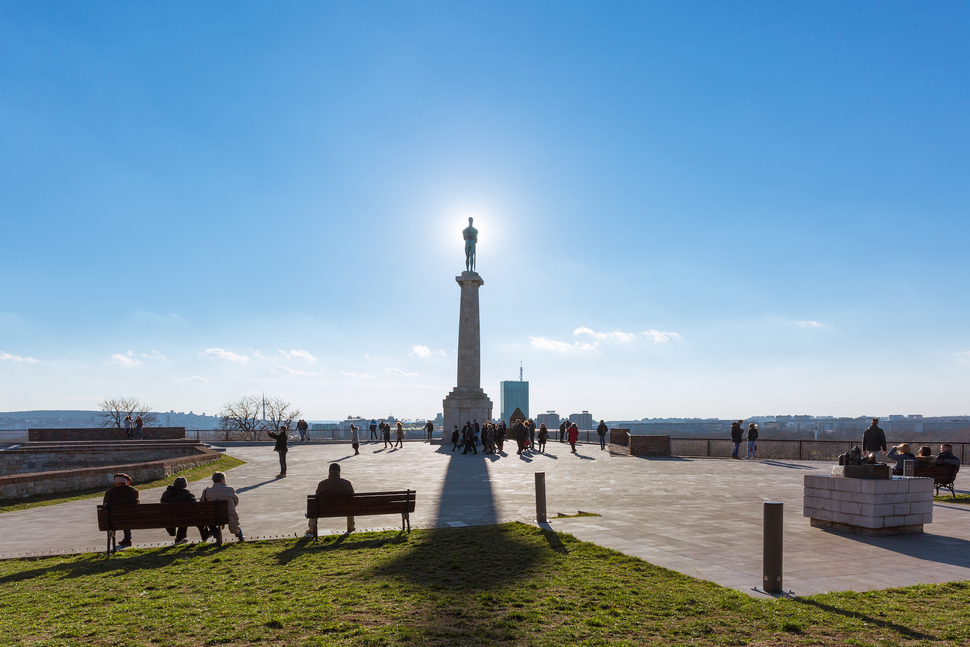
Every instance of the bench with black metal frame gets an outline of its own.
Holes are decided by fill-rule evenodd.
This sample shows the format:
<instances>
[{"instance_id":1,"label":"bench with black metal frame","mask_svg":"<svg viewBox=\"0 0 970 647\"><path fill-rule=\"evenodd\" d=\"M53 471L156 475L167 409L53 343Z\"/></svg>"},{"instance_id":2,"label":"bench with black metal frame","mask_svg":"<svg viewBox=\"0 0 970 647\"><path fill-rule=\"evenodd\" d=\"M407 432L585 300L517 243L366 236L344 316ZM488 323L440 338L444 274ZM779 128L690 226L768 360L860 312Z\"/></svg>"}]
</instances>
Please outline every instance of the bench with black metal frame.
<instances>
[{"instance_id":1,"label":"bench with black metal frame","mask_svg":"<svg viewBox=\"0 0 970 647\"><path fill-rule=\"evenodd\" d=\"M306 518L315 520L323 518L393 514L402 514L402 531L410 532L410 523L409 514L415 510L415 500L416 492L412 490L398 491L356 493L352 496L328 497L318 500L316 495L308 495ZM313 523L313 539L318 540L317 524Z\"/></svg>"},{"instance_id":2,"label":"bench with black metal frame","mask_svg":"<svg viewBox=\"0 0 970 647\"><path fill-rule=\"evenodd\" d=\"M107 556L116 551L115 531L189 527L214 527L217 546L222 544L222 535L220 527L229 523L228 501L222 500L210 501L142 504L97 505L99 530L107 532Z\"/></svg>"},{"instance_id":3,"label":"bench with black metal frame","mask_svg":"<svg viewBox=\"0 0 970 647\"><path fill-rule=\"evenodd\" d=\"M958 466L950 465L943 465L941 466L936 466L916 467L914 471L914 477L920 477L933 478L936 495L939 496L939 491L941 486L950 490L952 498L955 498L954 485L955 477L959 469Z\"/></svg>"}]
</instances>

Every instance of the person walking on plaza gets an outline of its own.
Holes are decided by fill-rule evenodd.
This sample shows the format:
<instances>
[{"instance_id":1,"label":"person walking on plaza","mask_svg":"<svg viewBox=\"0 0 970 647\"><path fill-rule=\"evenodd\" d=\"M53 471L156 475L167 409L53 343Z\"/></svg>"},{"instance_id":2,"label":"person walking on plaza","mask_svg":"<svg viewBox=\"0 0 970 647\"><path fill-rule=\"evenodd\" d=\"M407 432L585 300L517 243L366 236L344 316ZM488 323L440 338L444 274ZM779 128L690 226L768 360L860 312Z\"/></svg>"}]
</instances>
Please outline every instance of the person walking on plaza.
<instances>
[{"instance_id":1,"label":"person walking on plaza","mask_svg":"<svg viewBox=\"0 0 970 647\"><path fill-rule=\"evenodd\" d=\"M566 434L569 424L567 419L563 419L560 424L559 431L559 442L564 444L565 440Z\"/></svg>"},{"instance_id":2,"label":"person walking on plaza","mask_svg":"<svg viewBox=\"0 0 970 647\"><path fill-rule=\"evenodd\" d=\"M403 427L401 422L396 422L396 440L395 447L403 448L403 444L404 432Z\"/></svg>"},{"instance_id":3,"label":"person walking on plaza","mask_svg":"<svg viewBox=\"0 0 970 647\"><path fill-rule=\"evenodd\" d=\"M466 423L464 438L464 449L462 454L468 454L470 449L477 456L477 449L475 445L475 441L476 431L474 426L470 423Z\"/></svg>"},{"instance_id":4,"label":"person walking on plaza","mask_svg":"<svg viewBox=\"0 0 970 647\"><path fill-rule=\"evenodd\" d=\"M127 439L130 440L134 439L133 432L133 421L130 414L127 414L124 420L124 427Z\"/></svg>"},{"instance_id":5,"label":"person walking on plaza","mask_svg":"<svg viewBox=\"0 0 970 647\"><path fill-rule=\"evenodd\" d=\"M352 498L355 492L353 486L348 480L341 478L341 466L337 463L332 463L329 468L327 478L319 482L315 494L318 500L323 499L347 499ZM310 519L306 535L312 537L316 529L317 519ZM347 533L353 532L355 528L355 516L347 516Z\"/></svg>"},{"instance_id":6,"label":"person walking on plaza","mask_svg":"<svg viewBox=\"0 0 970 647\"><path fill-rule=\"evenodd\" d=\"M143 440L143 429L144 423L142 418L138 413L134 422L135 428L136 440Z\"/></svg>"},{"instance_id":7,"label":"person walking on plaza","mask_svg":"<svg viewBox=\"0 0 970 647\"><path fill-rule=\"evenodd\" d=\"M748 432L747 431L748 450L747 459L755 459L757 446L756 442L758 438L758 429L756 423L749 423Z\"/></svg>"},{"instance_id":8,"label":"person walking on plaza","mask_svg":"<svg viewBox=\"0 0 970 647\"><path fill-rule=\"evenodd\" d=\"M297 428L300 438L301 442L310 442L310 437L308 429L308 424L304 419L300 419L297 424Z\"/></svg>"},{"instance_id":9,"label":"person walking on plaza","mask_svg":"<svg viewBox=\"0 0 970 647\"><path fill-rule=\"evenodd\" d=\"M572 423L568 430L568 441L571 447L571 453L575 454L577 453L576 446L578 439L579 432L578 427L576 423Z\"/></svg>"},{"instance_id":10,"label":"person walking on plaza","mask_svg":"<svg viewBox=\"0 0 970 647\"><path fill-rule=\"evenodd\" d=\"M196 502L196 498L187 488L187 480L183 477L179 477L174 480L172 485L168 486L161 496L160 503L166 503ZM177 528L165 528L170 536L175 536L175 545L187 543L187 527L181 527ZM209 537L209 531L204 525L198 527L202 542L206 542Z\"/></svg>"},{"instance_id":11,"label":"person walking on plaza","mask_svg":"<svg viewBox=\"0 0 970 647\"><path fill-rule=\"evenodd\" d=\"M539 428L538 435L538 449L540 453L544 453L549 433L545 423L541 423Z\"/></svg>"},{"instance_id":12,"label":"person walking on plaza","mask_svg":"<svg viewBox=\"0 0 970 647\"><path fill-rule=\"evenodd\" d=\"M431 443L434 429L434 424L430 419L425 426L425 430L427 433L427 442Z\"/></svg>"},{"instance_id":13,"label":"person walking on plaza","mask_svg":"<svg viewBox=\"0 0 970 647\"><path fill-rule=\"evenodd\" d=\"M498 425L496 431L496 441L499 452L504 452L504 443L507 438L507 426L503 418Z\"/></svg>"},{"instance_id":14,"label":"person walking on plaza","mask_svg":"<svg viewBox=\"0 0 970 647\"><path fill-rule=\"evenodd\" d=\"M525 448L524 442L528 432L521 420L517 419L513 421L513 437L518 447L517 455L521 455Z\"/></svg>"},{"instance_id":15,"label":"person walking on plaza","mask_svg":"<svg viewBox=\"0 0 970 647\"><path fill-rule=\"evenodd\" d=\"M138 490L131 486L131 477L124 473L118 473L114 475L114 486L105 493L103 499L103 505L108 506L127 505L140 504L140 495ZM115 546L117 550L123 550L132 546L132 534L130 528L123 530L123 540Z\"/></svg>"},{"instance_id":16,"label":"person walking on plaza","mask_svg":"<svg viewBox=\"0 0 970 647\"><path fill-rule=\"evenodd\" d=\"M382 436L384 443L384 448L387 449L391 445L390 432L390 424L386 422L382 421L383 428L382 431Z\"/></svg>"},{"instance_id":17,"label":"person walking on plaza","mask_svg":"<svg viewBox=\"0 0 970 647\"><path fill-rule=\"evenodd\" d=\"M526 423L529 433L530 448L534 451L536 446L535 442L536 434L536 426L533 420L529 419Z\"/></svg>"},{"instance_id":18,"label":"person walking on plaza","mask_svg":"<svg viewBox=\"0 0 970 647\"><path fill-rule=\"evenodd\" d=\"M369 426L370 436L370 440L375 441L378 439L377 430L377 424L376 420L372 419Z\"/></svg>"},{"instance_id":19,"label":"person walking on plaza","mask_svg":"<svg viewBox=\"0 0 970 647\"><path fill-rule=\"evenodd\" d=\"M599 424L597 428L597 433L599 437L601 447L601 451L606 449L606 434L608 433L609 429L604 420L601 419Z\"/></svg>"},{"instance_id":20,"label":"person walking on plaza","mask_svg":"<svg viewBox=\"0 0 970 647\"><path fill-rule=\"evenodd\" d=\"M874 417L870 426L865 431L863 436L862 447L863 452L870 453L874 455L877 462L879 461L882 453L886 451L887 447L885 433L878 425L879 419Z\"/></svg>"},{"instance_id":21,"label":"person walking on plaza","mask_svg":"<svg viewBox=\"0 0 970 647\"><path fill-rule=\"evenodd\" d=\"M226 478L224 472L216 472L212 474L213 485L203 490L200 501L210 501L223 500L227 501L230 531L241 543L245 540L236 509L239 503L239 498L234 489L226 484ZM217 537L217 540L221 541L221 528L217 526L212 526L208 528L210 535Z\"/></svg>"},{"instance_id":22,"label":"person walking on plaza","mask_svg":"<svg viewBox=\"0 0 970 647\"><path fill-rule=\"evenodd\" d=\"M359 435L359 428L352 424L351 425L351 435L352 447L355 451L355 455L359 455L360 438Z\"/></svg>"},{"instance_id":23,"label":"person walking on plaza","mask_svg":"<svg viewBox=\"0 0 970 647\"><path fill-rule=\"evenodd\" d=\"M460 431L457 425L454 425L454 429L452 433L453 452L458 448L460 439Z\"/></svg>"},{"instance_id":24,"label":"person walking on plaza","mask_svg":"<svg viewBox=\"0 0 970 647\"><path fill-rule=\"evenodd\" d=\"M486 422L482 432L483 435L482 440L484 453L489 454L495 454L494 437L494 429L491 423Z\"/></svg>"},{"instance_id":25,"label":"person walking on plaza","mask_svg":"<svg viewBox=\"0 0 970 647\"><path fill-rule=\"evenodd\" d=\"M276 433L270 431L266 432L268 436L276 441L274 451L278 453L280 468L280 474L277 475L277 478L285 478L287 470L286 464L287 444L288 438L287 429L285 426Z\"/></svg>"},{"instance_id":26,"label":"person walking on plaza","mask_svg":"<svg viewBox=\"0 0 970 647\"><path fill-rule=\"evenodd\" d=\"M731 430L731 439L734 444L732 455L732 458L736 459L740 459L739 454L739 450L740 446L743 441L743 437L742 420L738 420L737 422L732 423Z\"/></svg>"}]
</instances>

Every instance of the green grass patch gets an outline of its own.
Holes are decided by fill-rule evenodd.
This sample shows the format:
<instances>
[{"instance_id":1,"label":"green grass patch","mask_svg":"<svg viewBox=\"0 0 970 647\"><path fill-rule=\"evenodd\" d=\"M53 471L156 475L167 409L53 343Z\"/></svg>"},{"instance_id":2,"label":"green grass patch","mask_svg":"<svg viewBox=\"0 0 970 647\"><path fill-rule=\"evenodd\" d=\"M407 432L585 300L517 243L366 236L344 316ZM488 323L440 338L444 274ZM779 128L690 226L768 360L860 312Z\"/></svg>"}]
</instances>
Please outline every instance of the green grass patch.
<instances>
[{"instance_id":1,"label":"green grass patch","mask_svg":"<svg viewBox=\"0 0 970 647\"><path fill-rule=\"evenodd\" d=\"M945 503L949 503L970 504L970 495L966 494L961 494L954 497L947 493L946 495L934 496L934 501Z\"/></svg>"},{"instance_id":2,"label":"green grass patch","mask_svg":"<svg viewBox=\"0 0 970 647\"><path fill-rule=\"evenodd\" d=\"M579 511L575 514L570 515L559 513L552 519L578 518L583 517L597 517L602 516L596 513L592 513L581 511Z\"/></svg>"},{"instance_id":3,"label":"green grass patch","mask_svg":"<svg viewBox=\"0 0 970 647\"><path fill-rule=\"evenodd\" d=\"M102 487L73 492L41 495L19 499L0 499L0 513L52 505L86 499L101 497L111 484L107 482ZM185 477L189 482L198 481L210 477L214 471L225 471L246 463L241 460L223 453L218 461L178 472L177 476ZM136 482L132 484L141 489L149 489L170 485L176 476L175 474L164 478L148 482Z\"/></svg>"},{"instance_id":4,"label":"green grass patch","mask_svg":"<svg viewBox=\"0 0 970 647\"><path fill-rule=\"evenodd\" d=\"M969 583L918 586L865 593L848 592L793 599L758 599L557 533L519 524L495 526L329 536L314 544L303 539L224 545L197 544L146 550L132 549L109 559L94 555L0 561L0 645L192 646L199 645L344 646L484 646L527 645L537 647L663 645L956 645L970 642L970 624L963 621L970 594Z\"/></svg>"}]
</instances>

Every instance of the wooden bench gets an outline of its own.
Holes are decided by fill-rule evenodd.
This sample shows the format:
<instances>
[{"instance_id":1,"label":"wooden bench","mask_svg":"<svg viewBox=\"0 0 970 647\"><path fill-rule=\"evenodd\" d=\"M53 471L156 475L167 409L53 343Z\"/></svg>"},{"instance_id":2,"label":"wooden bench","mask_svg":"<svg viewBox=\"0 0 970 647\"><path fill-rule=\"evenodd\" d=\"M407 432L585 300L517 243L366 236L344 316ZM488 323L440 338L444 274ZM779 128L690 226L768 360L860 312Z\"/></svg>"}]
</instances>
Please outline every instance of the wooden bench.
<instances>
[{"instance_id":1,"label":"wooden bench","mask_svg":"<svg viewBox=\"0 0 970 647\"><path fill-rule=\"evenodd\" d=\"M402 530L410 531L409 514L415 510L415 491L411 490L398 491L357 493L350 497L327 497L318 501L316 495L308 495L306 518L315 520L322 518L392 514L402 514ZM313 523L313 539L318 540L317 523Z\"/></svg>"},{"instance_id":2,"label":"wooden bench","mask_svg":"<svg viewBox=\"0 0 970 647\"><path fill-rule=\"evenodd\" d=\"M958 466L950 465L939 466L917 467L914 471L914 477L920 477L933 478L934 482L936 495L939 496L939 490L941 486L950 490L952 498L955 498L954 485L955 477L958 471Z\"/></svg>"},{"instance_id":3,"label":"wooden bench","mask_svg":"<svg viewBox=\"0 0 970 647\"><path fill-rule=\"evenodd\" d=\"M99 530L107 532L107 555L116 551L115 532L119 530L132 530L205 526L216 528L217 546L222 544L221 526L229 523L228 502L223 500L215 501L139 504L127 504L110 506L102 505L97 506Z\"/></svg>"}]
</instances>

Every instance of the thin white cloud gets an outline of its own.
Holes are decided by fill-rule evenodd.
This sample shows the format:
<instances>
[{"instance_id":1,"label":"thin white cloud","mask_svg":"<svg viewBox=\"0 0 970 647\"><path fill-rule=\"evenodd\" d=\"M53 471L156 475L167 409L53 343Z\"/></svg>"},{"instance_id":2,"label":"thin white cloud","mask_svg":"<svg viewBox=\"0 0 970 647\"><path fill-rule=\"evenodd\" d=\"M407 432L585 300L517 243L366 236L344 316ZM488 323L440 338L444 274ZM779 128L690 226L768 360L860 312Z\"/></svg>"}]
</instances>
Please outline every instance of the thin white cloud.
<instances>
[{"instance_id":1,"label":"thin white cloud","mask_svg":"<svg viewBox=\"0 0 970 647\"><path fill-rule=\"evenodd\" d=\"M446 358L448 357L447 353L443 350L438 350L434 352L442 357Z\"/></svg>"},{"instance_id":2,"label":"thin white cloud","mask_svg":"<svg viewBox=\"0 0 970 647\"><path fill-rule=\"evenodd\" d=\"M11 361L21 363L37 363L40 361L32 357L24 357L13 355L9 353L5 352L0 352L0 361Z\"/></svg>"},{"instance_id":3,"label":"thin white cloud","mask_svg":"<svg viewBox=\"0 0 970 647\"><path fill-rule=\"evenodd\" d=\"M140 353L139 355L144 358L153 359L163 359L161 360L167 359L157 351L153 350L151 355L144 353Z\"/></svg>"},{"instance_id":4,"label":"thin white cloud","mask_svg":"<svg viewBox=\"0 0 970 647\"><path fill-rule=\"evenodd\" d=\"M678 333L672 332L655 330L651 329L652 330L643 331L641 334L649 338L656 343L668 342L674 340L681 339L681 337Z\"/></svg>"},{"instance_id":5,"label":"thin white cloud","mask_svg":"<svg viewBox=\"0 0 970 647\"><path fill-rule=\"evenodd\" d=\"M575 342L571 344L564 342L548 339L544 337L530 337L530 343L535 347L544 350L550 350L559 352L574 351L586 351L595 349L599 343L598 341L591 344L586 342Z\"/></svg>"},{"instance_id":6,"label":"thin white cloud","mask_svg":"<svg viewBox=\"0 0 970 647\"><path fill-rule=\"evenodd\" d=\"M376 377L365 373L359 374L351 372L340 372L341 375L362 379L373 379Z\"/></svg>"},{"instance_id":7,"label":"thin white cloud","mask_svg":"<svg viewBox=\"0 0 970 647\"><path fill-rule=\"evenodd\" d=\"M251 361L251 358L246 356L237 354L220 348L210 348L198 354L199 357L206 357L216 359L238 362L246 362Z\"/></svg>"},{"instance_id":8,"label":"thin white cloud","mask_svg":"<svg viewBox=\"0 0 970 647\"><path fill-rule=\"evenodd\" d=\"M812 320L805 320L803 321L797 321L796 324L801 327L806 328L817 328L824 327L825 324Z\"/></svg>"},{"instance_id":9,"label":"thin white cloud","mask_svg":"<svg viewBox=\"0 0 970 647\"><path fill-rule=\"evenodd\" d=\"M133 352L129 351L128 355L118 354L112 354L111 357L114 363L127 367L131 367L137 365L141 363L140 361L131 356Z\"/></svg>"},{"instance_id":10,"label":"thin white cloud","mask_svg":"<svg viewBox=\"0 0 970 647\"><path fill-rule=\"evenodd\" d=\"M279 365L275 365L271 370L271 372L276 373L284 373L290 375L297 375L306 376L313 375L313 373L294 369L285 366Z\"/></svg>"},{"instance_id":11,"label":"thin white cloud","mask_svg":"<svg viewBox=\"0 0 970 647\"><path fill-rule=\"evenodd\" d=\"M957 356L958 361L965 363L970 361L970 351L963 351L956 353L956 358Z\"/></svg>"},{"instance_id":12,"label":"thin white cloud","mask_svg":"<svg viewBox=\"0 0 970 647\"><path fill-rule=\"evenodd\" d=\"M587 327L579 327L573 331L574 337L583 334L589 335L598 340L609 339L621 342L630 342L636 340L636 334L619 331L610 332L610 333L597 332Z\"/></svg>"},{"instance_id":13,"label":"thin white cloud","mask_svg":"<svg viewBox=\"0 0 970 647\"><path fill-rule=\"evenodd\" d=\"M294 359L302 359L310 362L314 362L318 361L318 358L314 357L307 351L301 349L297 350L294 349L289 352L283 351L278 351L283 355L289 358Z\"/></svg>"},{"instance_id":14,"label":"thin white cloud","mask_svg":"<svg viewBox=\"0 0 970 647\"><path fill-rule=\"evenodd\" d=\"M416 345L412 347L413 353L421 357L428 357L431 355L431 351L428 346Z\"/></svg>"},{"instance_id":15,"label":"thin white cloud","mask_svg":"<svg viewBox=\"0 0 970 647\"><path fill-rule=\"evenodd\" d=\"M388 368L384 370L388 373L394 373L399 374L403 376L409 377L418 376L419 374L415 372L407 372L398 368Z\"/></svg>"},{"instance_id":16,"label":"thin white cloud","mask_svg":"<svg viewBox=\"0 0 970 647\"><path fill-rule=\"evenodd\" d=\"M194 375L189 377L178 379L174 379L173 382L182 383L194 383L209 384L208 380L198 375Z\"/></svg>"}]
</instances>

